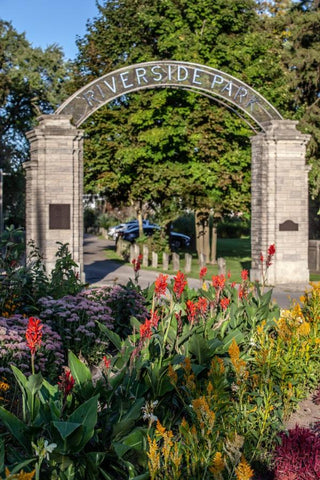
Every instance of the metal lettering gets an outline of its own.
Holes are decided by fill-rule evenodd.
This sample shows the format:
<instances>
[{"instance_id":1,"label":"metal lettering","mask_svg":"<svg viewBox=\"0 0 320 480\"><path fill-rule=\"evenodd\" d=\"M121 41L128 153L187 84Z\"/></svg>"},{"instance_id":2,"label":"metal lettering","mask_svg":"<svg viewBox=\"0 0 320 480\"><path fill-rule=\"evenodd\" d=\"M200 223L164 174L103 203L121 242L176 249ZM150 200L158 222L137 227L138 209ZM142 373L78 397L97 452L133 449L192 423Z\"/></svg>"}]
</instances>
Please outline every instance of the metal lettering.
<instances>
[{"instance_id":1,"label":"metal lettering","mask_svg":"<svg viewBox=\"0 0 320 480\"><path fill-rule=\"evenodd\" d=\"M223 83L224 79L222 76L218 75L214 75L213 80L211 85L211 89L213 89L214 88L216 84L221 85Z\"/></svg>"},{"instance_id":2,"label":"metal lettering","mask_svg":"<svg viewBox=\"0 0 320 480\"><path fill-rule=\"evenodd\" d=\"M94 106L94 103L96 103L100 104L102 102L95 97L95 92L92 90L88 90L87 92L83 93L83 97L91 108L92 107Z\"/></svg>"},{"instance_id":3,"label":"metal lettering","mask_svg":"<svg viewBox=\"0 0 320 480\"><path fill-rule=\"evenodd\" d=\"M115 77L112 77L112 86L106 81L108 80L104 80L104 84L114 93L118 92L117 91L115 80Z\"/></svg>"},{"instance_id":4,"label":"metal lettering","mask_svg":"<svg viewBox=\"0 0 320 480\"><path fill-rule=\"evenodd\" d=\"M247 89L241 86L242 87L239 87L237 92L236 93L234 97L234 100L236 100L238 96L239 98L238 102L241 103L243 98L247 96L248 92Z\"/></svg>"},{"instance_id":5,"label":"metal lettering","mask_svg":"<svg viewBox=\"0 0 320 480\"><path fill-rule=\"evenodd\" d=\"M100 85L98 84L97 83L96 87L100 94L103 99L105 98L105 95Z\"/></svg>"},{"instance_id":6,"label":"metal lettering","mask_svg":"<svg viewBox=\"0 0 320 480\"><path fill-rule=\"evenodd\" d=\"M201 84L203 83L196 80L200 75L198 72L201 72L201 70L195 69L194 72L193 78L192 82L199 85L203 85Z\"/></svg>"},{"instance_id":7,"label":"metal lettering","mask_svg":"<svg viewBox=\"0 0 320 480\"><path fill-rule=\"evenodd\" d=\"M188 77L189 73L187 68L183 66L179 65L178 68L177 79L180 83L180 81L185 81ZM183 78L181 75L181 73L182 69L185 75Z\"/></svg>"},{"instance_id":8,"label":"metal lettering","mask_svg":"<svg viewBox=\"0 0 320 480\"><path fill-rule=\"evenodd\" d=\"M224 91L228 91L229 97L232 95L232 89L233 83L230 81L226 83L226 84L220 91L222 94Z\"/></svg>"},{"instance_id":9,"label":"metal lettering","mask_svg":"<svg viewBox=\"0 0 320 480\"><path fill-rule=\"evenodd\" d=\"M168 65L168 80L170 81L172 80L172 76L171 65Z\"/></svg>"},{"instance_id":10,"label":"metal lettering","mask_svg":"<svg viewBox=\"0 0 320 480\"><path fill-rule=\"evenodd\" d=\"M154 76L154 78L153 76L154 81L161 81L162 79L163 78L161 73L156 71L156 69L160 69L162 68L158 65L151 67L151 71ZM156 74L158 77L159 78L155 78Z\"/></svg>"},{"instance_id":11,"label":"metal lettering","mask_svg":"<svg viewBox=\"0 0 320 480\"><path fill-rule=\"evenodd\" d=\"M258 103L258 104L260 103L259 99L255 96L252 96L248 101L246 105L245 106L246 109L249 105L250 107L250 111L253 111L254 104Z\"/></svg>"},{"instance_id":12,"label":"metal lettering","mask_svg":"<svg viewBox=\"0 0 320 480\"><path fill-rule=\"evenodd\" d=\"M148 81L146 77L145 78L146 73L146 69L144 68L137 68L135 71L137 80L139 85L141 85L140 78L142 78L146 84Z\"/></svg>"},{"instance_id":13,"label":"metal lettering","mask_svg":"<svg viewBox=\"0 0 320 480\"><path fill-rule=\"evenodd\" d=\"M120 77L124 88L129 88L134 86L134 84L129 84L129 85L127 84L129 72L127 71L128 72L124 72L120 73Z\"/></svg>"}]
</instances>

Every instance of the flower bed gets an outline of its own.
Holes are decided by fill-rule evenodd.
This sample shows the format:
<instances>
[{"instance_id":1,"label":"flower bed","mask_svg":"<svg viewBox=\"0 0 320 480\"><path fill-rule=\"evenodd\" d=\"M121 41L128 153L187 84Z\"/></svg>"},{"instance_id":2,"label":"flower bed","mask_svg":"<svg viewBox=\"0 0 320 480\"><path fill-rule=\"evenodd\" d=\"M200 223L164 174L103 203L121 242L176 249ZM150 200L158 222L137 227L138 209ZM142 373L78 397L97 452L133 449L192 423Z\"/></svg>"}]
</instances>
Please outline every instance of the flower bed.
<instances>
[{"instance_id":1,"label":"flower bed","mask_svg":"<svg viewBox=\"0 0 320 480\"><path fill-rule=\"evenodd\" d=\"M291 309L281 311L277 305L270 303L271 291L265 293L258 285L249 283L248 271L243 271L240 286L221 275L206 279L207 271L201 268L199 290L189 290L186 276L180 271L169 283L168 276L160 274L154 285L144 291L132 283L122 287L82 291L55 299L47 297L36 301L40 322L16 316L1 319L3 328L18 329L11 337L15 346L24 356L13 356L14 349L0 350L2 365L9 366L22 392L21 398L14 393L13 383L3 382L3 405L0 409L3 461L2 476L24 471L32 478L69 479L193 479L241 480L275 478L279 480L312 478L317 475L318 449L311 453L311 445L318 445L318 433L294 431L287 436L281 433L285 421L302 398L319 384L319 333L320 287L316 285ZM68 366L61 365L59 380L47 367L58 359L50 359L50 340L55 336L65 355L68 349ZM307 441L297 456L290 447L303 437ZM301 454L317 460L302 465ZM79 355L85 356L85 363L79 360Z\"/></svg>"}]
</instances>

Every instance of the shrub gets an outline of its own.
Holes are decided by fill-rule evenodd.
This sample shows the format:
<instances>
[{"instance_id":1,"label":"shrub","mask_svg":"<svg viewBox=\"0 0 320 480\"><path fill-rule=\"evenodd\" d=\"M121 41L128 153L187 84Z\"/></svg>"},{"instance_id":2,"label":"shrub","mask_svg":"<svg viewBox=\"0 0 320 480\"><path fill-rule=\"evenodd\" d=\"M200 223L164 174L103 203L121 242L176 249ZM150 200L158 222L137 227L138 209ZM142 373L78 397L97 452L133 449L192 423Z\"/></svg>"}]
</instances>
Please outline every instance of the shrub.
<instances>
[{"instance_id":1,"label":"shrub","mask_svg":"<svg viewBox=\"0 0 320 480\"><path fill-rule=\"evenodd\" d=\"M90 291L83 291L74 296L68 295L59 299L54 299L51 297L46 297L39 300L40 312L41 319L49 324L61 336L65 350L71 349L77 356L80 352L90 363L98 362L104 354L108 344L107 339L100 331L97 322L99 322L111 329L113 328L113 321L110 307L102 304L90 298Z\"/></svg>"},{"instance_id":2,"label":"shrub","mask_svg":"<svg viewBox=\"0 0 320 480\"><path fill-rule=\"evenodd\" d=\"M116 285L111 287L110 286L93 288L86 291L84 293L88 299L98 303L98 304L107 306L110 310L110 315L112 319L113 330L120 335L121 338L124 338L131 333L132 329L130 322L131 317L135 317L137 320L142 321L148 316L148 311L145 305L146 301L143 295L129 285Z\"/></svg>"}]
</instances>

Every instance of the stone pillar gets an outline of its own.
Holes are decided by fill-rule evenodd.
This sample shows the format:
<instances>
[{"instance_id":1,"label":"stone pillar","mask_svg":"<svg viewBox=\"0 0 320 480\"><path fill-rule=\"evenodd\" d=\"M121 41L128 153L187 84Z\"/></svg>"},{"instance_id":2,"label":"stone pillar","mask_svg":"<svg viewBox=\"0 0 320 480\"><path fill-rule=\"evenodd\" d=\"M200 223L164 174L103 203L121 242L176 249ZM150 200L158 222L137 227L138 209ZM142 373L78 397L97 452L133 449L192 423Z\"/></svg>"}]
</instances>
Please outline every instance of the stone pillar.
<instances>
[{"instance_id":1,"label":"stone pillar","mask_svg":"<svg viewBox=\"0 0 320 480\"><path fill-rule=\"evenodd\" d=\"M308 169L305 162L305 156L306 144L311 136L300 133L296 128L297 122L288 120L273 120L264 124L265 131L252 138L252 171L251 190L252 194L251 207L251 253L252 259L251 280L262 281L260 255L266 256L268 247L274 243L276 248L276 253L271 266L267 272L267 284L274 285L288 283L305 283L309 282L308 257Z\"/></svg>"},{"instance_id":2,"label":"stone pillar","mask_svg":"<svg viewBox=\"0 0 320 480\"><path fill-rule=\"evenodd\" d=\"M30 160L24 163L26 174L26 242L33 240L42 253L47 271L51 271L55 263L55 255L58 248L57 242L67 243L73 259L78 265L80 275L83 279L83 176L82 153L83 147L82 132L70 123L71 117L66 115L44 115L38 118L39 124L35 129L27 133L27 137L30 143ZM27 255L30 248L27 247Z\"/></svg>"}]
</instances>

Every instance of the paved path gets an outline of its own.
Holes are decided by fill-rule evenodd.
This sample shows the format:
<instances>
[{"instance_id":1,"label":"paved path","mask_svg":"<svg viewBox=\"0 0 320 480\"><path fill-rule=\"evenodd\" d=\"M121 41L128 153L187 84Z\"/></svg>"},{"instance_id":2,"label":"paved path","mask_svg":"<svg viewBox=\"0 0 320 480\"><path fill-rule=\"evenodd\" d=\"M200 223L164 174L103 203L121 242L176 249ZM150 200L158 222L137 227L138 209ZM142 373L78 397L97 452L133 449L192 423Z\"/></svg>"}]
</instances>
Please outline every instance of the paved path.
<instances>
[{"instance_id":1,"label":"paved path","mask_svg":"<svg viewBox=\"0 0 320 480\"><path fill-rule=\"evenodd\" d=\"M105 250L114 246L114 242L106 239L102 239L92 235L85 235L84 242L84 269L86 277L86 282L92 285L111 285L115 283L126 284L130 278L134 279L133 267L127 265L123 265L118 262L111 260L107 260ZM273 298L281 307L285 308L289 306L293 299L299 300L300 297L309 285L294 284L292 285L279 285L273 289ZM148 270L140 270L139 285L144 288L153 283L160 273ZM199 288L199 279L188 278L188 285L192 288Z\"/></svg>"}]
</instances>

